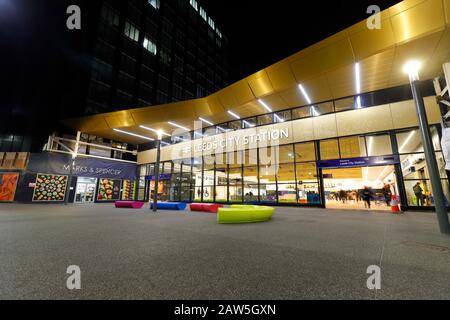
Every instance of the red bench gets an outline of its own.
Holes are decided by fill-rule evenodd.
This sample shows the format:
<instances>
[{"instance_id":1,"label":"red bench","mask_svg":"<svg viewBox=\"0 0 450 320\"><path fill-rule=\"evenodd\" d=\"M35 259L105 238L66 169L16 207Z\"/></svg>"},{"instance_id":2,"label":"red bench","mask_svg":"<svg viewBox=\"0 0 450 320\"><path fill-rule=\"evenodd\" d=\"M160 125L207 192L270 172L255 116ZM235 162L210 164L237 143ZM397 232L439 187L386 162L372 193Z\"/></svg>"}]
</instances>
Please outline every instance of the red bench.
<instances>
[{"instance_id":1,"label":"red bench","mask_svg":"<svg viewBox=\"0 0 450 320\"><path fill-rule=\"evenodd\" d=\"M192 203L194 204L190 204L190 210L193 211L204 212L217 213L219 209L219 208L223 208L225 206L222 204L215 204L197 203Z\"/></svg>"},{"instance_id":2,"label":"red bench","mask_svg":"<svg viewBox=\"0 0 450 320\"><path fill-rule=\"evenodd\" d=\"M115 203L115 207L118 208L123 208L136 209L140 209L144 206L144 202L132 201L116 201Z\"/></svg>"}]
</instances>

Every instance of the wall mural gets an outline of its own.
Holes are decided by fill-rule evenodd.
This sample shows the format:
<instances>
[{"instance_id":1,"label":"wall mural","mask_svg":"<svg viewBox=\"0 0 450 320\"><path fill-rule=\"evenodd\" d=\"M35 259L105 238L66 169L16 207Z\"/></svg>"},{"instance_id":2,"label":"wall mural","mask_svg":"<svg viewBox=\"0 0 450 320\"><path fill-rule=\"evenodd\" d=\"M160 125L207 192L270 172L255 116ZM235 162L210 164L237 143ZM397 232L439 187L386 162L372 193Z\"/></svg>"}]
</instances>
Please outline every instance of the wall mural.
<instances>
[{"instance_id":1,"label":"wall mural","mask_svg":"<svg viewBox=\"0 0 450 320\"><path fill-rule=\"evenodd\" d=\"M44 174L38 174L36 180L36 184L34 190L33 198L33 202L59 202L64 201L65 197L66 190L68 177L67 176Z\"/></svg>"},{"instance_id":2,"label":"wall mural","mask_svg":"<svg viewBox=\"0 0 450 320\"><path fill-rule=\"evenodd\" d=\"M111 201L120 200L120 196L121 180L104 179L100 179L97 197L98 202L99 201Z\"/></svg>"},{"instance_id":3,"label":"wall mural","mask_svg":"<svg viewBox=\"0 0 450 320\"><path fill-rule=\"evenodd\" d=\"M0 174L0 202L10 202L14 201L14 198L17 186L19 175L18 173L3 173L5 174Z\"/></svg>"}]
</instances>

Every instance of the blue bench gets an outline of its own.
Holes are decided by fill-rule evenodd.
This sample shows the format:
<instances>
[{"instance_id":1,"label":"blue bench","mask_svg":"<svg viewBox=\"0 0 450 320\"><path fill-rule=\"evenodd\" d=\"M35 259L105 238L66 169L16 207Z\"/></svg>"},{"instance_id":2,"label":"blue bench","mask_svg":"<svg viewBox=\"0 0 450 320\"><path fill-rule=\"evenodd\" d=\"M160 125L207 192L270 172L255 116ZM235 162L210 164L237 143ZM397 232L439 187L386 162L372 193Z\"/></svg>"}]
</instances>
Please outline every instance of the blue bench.
<instances>
[{"instance_id":1,"label":"blue bench","mask_svg":"<svg viewBox=\"0 0 450 320\"><path fill-rule=\"evenodd\" d=\"M181 202L158 202L157 207L158 210L171 210L182 211L186 209L187 205L187 203ZM153 203L151 203L150 206L150 210L153 210Z\"/></svg>"}]
</instances>

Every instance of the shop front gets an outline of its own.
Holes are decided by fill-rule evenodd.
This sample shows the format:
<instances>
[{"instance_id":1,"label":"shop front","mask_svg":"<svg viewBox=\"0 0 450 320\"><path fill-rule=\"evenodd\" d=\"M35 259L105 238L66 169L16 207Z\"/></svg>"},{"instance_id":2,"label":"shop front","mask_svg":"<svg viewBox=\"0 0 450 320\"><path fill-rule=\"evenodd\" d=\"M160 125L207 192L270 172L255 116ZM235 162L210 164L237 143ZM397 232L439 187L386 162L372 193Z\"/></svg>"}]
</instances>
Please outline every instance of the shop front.
<instances>
[{"instance_id":1,"label":"shop front","mask_svg":"<svg viewBox=\"0 0 450 320\"><path fill-rule=\"evenodd\" d=\"M37 154L31 154L29 160L27 168L22 175L16 192L15 201L26 203L64 203L67 198L70 203L83 204L113 202L117 200L133 200L137 198L136 164L103 159L78 157L72 169L72 179L69 179L71 173L70 166L72 162L71 156L57 153L44 152ZM67 186L70 180L71 185Z\"/></svg>"},{"instance_id":2,"label":"shop front","mask_svg":"<svg viewBox=\"0 0 450 320\"><path fill-rule=\"evenodd\" d=\"M95 194L97 183L97 179L95 178L78 177L77 180L77 184L76 189L75 198L74 202L83 204L86 203L93 203L95 200Z\"/></svg>"}]
</instances>

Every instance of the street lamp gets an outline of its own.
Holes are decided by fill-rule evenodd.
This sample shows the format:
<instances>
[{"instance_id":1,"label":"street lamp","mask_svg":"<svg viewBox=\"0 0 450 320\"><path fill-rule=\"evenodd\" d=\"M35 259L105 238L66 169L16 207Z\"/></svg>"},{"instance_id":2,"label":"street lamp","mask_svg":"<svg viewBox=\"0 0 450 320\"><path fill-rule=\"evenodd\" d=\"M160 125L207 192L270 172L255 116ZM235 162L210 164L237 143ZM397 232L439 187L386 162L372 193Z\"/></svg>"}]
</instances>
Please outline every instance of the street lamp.
<instances>
[{"instance_id":1,"label":"street lamp","mask_svg":"<svg viewBox=\"0 0 450 320\"><path fill-rule=\"evenodd\" d=\"M434 195L434 201L441 233L446 234L450 234L450 225L442 186L434 149L429 128L423 97L420 91L419 86L420 82L419 77L419 71L422 64L418 61L409 61L404 66L404 72L408 74L410 82L419 122L419 127L424 148L425 156L430 176L431 183Z\"/></svg>"},{"instance_id":2,"label":"street lamp","mask_svg":"<svg viewBox=\"0 0 450 320\"><path fill-rule=\"evenodd\" d=\"M68 179L66 188L66 192L64 204L68 206L70 194L72 181L73 177L73 170L75 166L75 161L78 155L79 145L80 144L81 132L78 131L77 133L75 147L72 153L72 156L70 166Z\"/></svg>"},{"instance_id":3,"label":"street lamp","mask_svg":"<svg viewBox=\"0 0 450 320\"><path fill-rule=\"evenodd\" d=\"M157 144L157 157L155 166L154 179L154 186L153 207L153 212L157 213L158 195L159 175L160 175L159 170L160 165L161 141L163 137L164 133L162 130L157 130L157 135L158 137L156 142Z\"/></svg>"}]
</instances>

